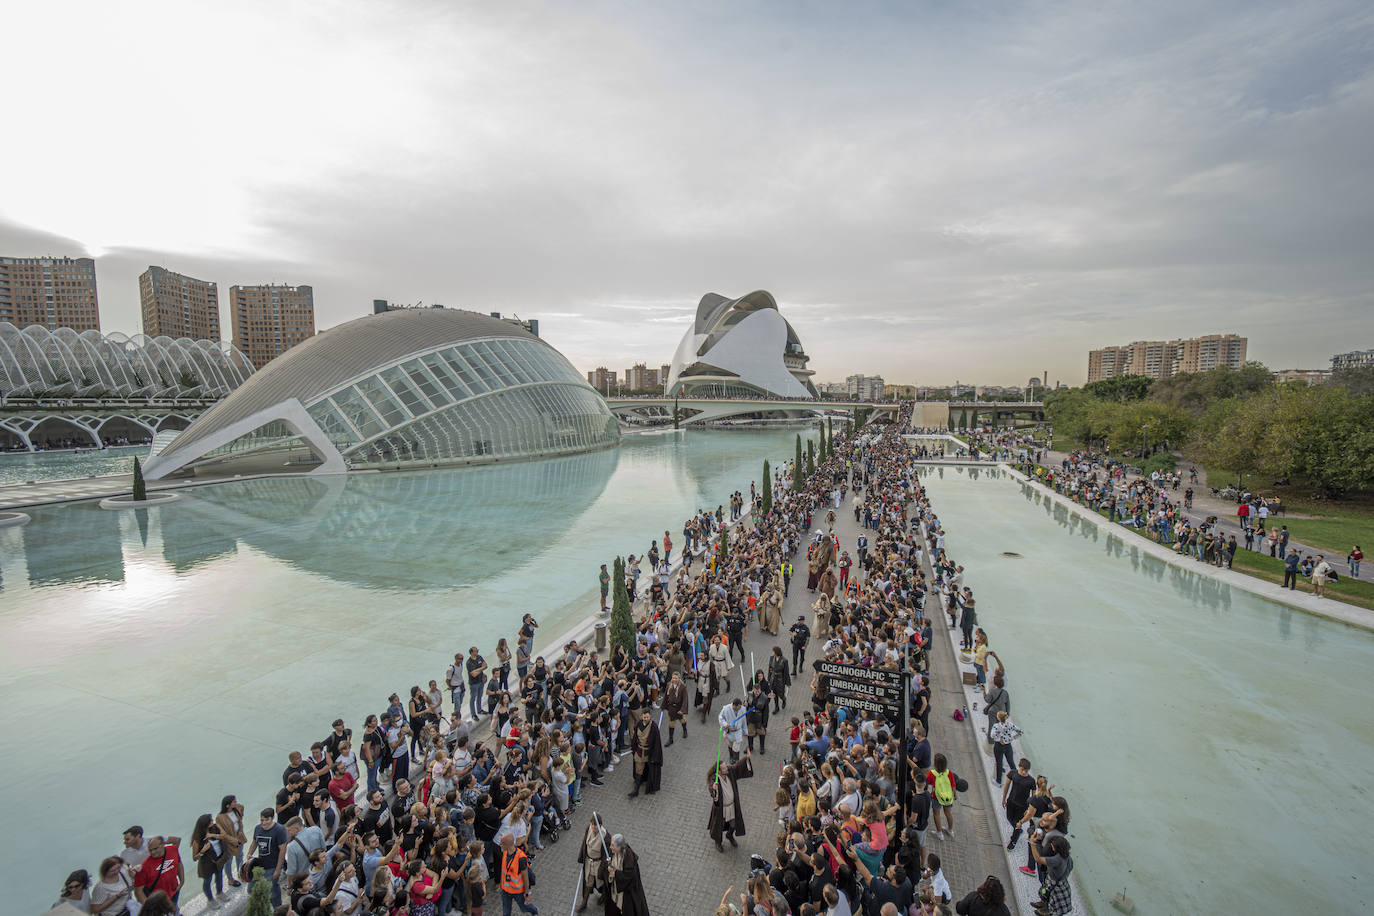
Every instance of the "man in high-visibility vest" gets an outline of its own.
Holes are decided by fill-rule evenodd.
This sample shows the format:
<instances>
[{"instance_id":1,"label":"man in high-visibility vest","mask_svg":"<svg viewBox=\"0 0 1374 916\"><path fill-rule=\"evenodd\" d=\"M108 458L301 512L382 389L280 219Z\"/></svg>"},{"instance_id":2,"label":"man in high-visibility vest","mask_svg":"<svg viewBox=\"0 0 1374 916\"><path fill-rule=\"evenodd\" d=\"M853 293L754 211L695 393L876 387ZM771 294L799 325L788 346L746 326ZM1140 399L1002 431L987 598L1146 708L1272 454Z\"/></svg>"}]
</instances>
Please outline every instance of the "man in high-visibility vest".
<instances>
[{"instance_id":1,"label":"man in high-visibility vest","mask_svg":"<svg viewBox=\"0 0 1374 916\"><path fill-rule=\"evenodd\" d=\"M793 570L792 564L785 559L781 565L779 571L784 583L784 598L788 595L790 587L790 581Z\"/></svg>"},{"instance_id":2,"label":"man in high-visibility vest","mask_svg":"<svg viewBox=\"0 0 1374 916\"><path fill-rule=\"evenodd\" d=\"M527 903L526 898L529 888L529 859L525 852L516 846L514 836L509 833L502 837L499 861L499 874L502 899L502 916L510 916L513 904L517 905L522 912L536 916L538 912L537 908Z\"/></svg>"}]
</instances>

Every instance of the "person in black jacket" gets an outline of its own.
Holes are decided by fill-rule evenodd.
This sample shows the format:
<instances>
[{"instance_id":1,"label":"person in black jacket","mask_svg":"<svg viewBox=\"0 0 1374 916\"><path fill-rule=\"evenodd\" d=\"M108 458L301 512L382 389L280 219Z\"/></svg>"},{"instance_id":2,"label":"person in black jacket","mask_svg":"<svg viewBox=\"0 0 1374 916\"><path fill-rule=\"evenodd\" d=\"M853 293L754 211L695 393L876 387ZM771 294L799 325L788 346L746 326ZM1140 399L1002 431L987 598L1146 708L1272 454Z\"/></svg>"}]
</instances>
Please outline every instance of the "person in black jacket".
<instances>
[{"instance_id":1,"label":"person in black jacket","mask_svg":"<svg viewBox=\"0 0 1374 916\"><path fill-rule=\"evenodd\" d=\"M994 876L988 876L982 884L955 905L956 912L962 916L1010 916L1010 910L1005 903L1005 894L1001 882Z\"/></svg>"}]
</instances>

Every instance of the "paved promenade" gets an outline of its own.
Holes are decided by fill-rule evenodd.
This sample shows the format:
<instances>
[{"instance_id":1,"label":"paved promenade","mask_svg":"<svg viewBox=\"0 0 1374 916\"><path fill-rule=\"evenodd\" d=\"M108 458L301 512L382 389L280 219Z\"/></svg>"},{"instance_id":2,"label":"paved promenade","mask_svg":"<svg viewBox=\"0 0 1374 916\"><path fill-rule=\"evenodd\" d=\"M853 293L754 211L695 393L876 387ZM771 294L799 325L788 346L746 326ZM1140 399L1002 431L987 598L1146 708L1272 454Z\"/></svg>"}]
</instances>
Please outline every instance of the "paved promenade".
<instances>
[{"instance_id":1,"label":"paved promenade","mask_svg":"<svg viewBox=\"0 0 1374 916\"><path fill-rule=\"evenodd\" d=\"M788 708L772 718L766 754L754 753L755 778L739 783L747 830L738 847L718 852L705 830L709 808L705 773L716 759L718 700L703 727L698 714L689 718L690 737L665 748L662 788L656 795L627 799L632 780L629 756L607 778L605 788L583 786L583 804L573 816L574 830L536 856L534 866L539 883L530 897L544 915L571 911L579 870L576 859L581 834L594 810L612 833L623 833L638 854L650 911L655 914L704 914L713 912L727 888L742 891L748 875L750 854L758 853L771 863L778 825L772 809L776 779L788 753L787 734L791 714L810 710L810 671L794 681L788 695ZM952 645L937 635L932 657L933 689L931 723L932 747L947 754L955 771L969 780L970 791L961 795L955 813L956 840L934 840L929 847L939 854L956 899L976 887L988 874L998 875L1006 887L1012 887L1004 854L989 816L996 817L988 781L977 761L977 739L973 722L957 723L949 717L955 705L964 705ZM774 645L781 645L790 660L787 627L804 613L810 625L815 596L806 590L804 564L793 562L799 568L783 610L783 624L776 638L752 628L746 645L760 668ZM858 528L850 511L836 514L841 547L854 554ZM808 652L808 664L818 656L819 646L814 638ZM738 694L738 667L732 676Z\"/></svg>"}]
</instances>

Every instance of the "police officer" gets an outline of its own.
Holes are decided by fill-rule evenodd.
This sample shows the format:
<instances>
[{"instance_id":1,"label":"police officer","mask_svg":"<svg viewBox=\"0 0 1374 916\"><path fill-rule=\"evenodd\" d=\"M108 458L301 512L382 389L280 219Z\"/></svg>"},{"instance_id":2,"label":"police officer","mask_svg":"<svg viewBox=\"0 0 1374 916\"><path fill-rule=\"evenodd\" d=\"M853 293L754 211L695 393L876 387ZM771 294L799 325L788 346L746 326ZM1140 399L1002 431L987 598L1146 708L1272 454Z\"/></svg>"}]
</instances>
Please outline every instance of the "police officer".
<instances>
[{"instance_id":1,"label":"police officer","mask_svg":"<svg viewBox=\"0 0 1374 916\"><path fill-rule=\"evenodd\" d=\"M805 622L805 615L797 617L797 622L790 627L792 650L792 676L796 677L805 661L805 652L811 633Z\"/></svg>"},{"instance_id":2,"label":"police officer","mask_svg":"<svg viewBox=\"0 0 1374 916\"><path fill-rule=\"evenodd\" d=\"M784 559L780 567L779 571L784 583L784 598L789 594L790 581L793 571L793 566L788 560Z\"/></svg>"}]
</instances>

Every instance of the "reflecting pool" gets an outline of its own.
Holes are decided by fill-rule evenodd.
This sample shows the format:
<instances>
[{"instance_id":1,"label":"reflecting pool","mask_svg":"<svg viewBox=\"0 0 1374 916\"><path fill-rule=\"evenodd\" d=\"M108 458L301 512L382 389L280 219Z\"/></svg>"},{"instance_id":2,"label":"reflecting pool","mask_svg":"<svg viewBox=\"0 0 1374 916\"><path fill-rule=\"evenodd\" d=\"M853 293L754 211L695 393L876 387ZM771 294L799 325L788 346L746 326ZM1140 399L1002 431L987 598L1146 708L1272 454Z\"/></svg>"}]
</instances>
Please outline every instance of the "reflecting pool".
<instances>
[{"instance_id":1,"label":"reflecting pool","mask_svg":"<svg viewBox=\"0 0 1374 916\"><path fill-rule=\"evenodd\" d=\"M95 867L120 847L120 831L130 824L187 837L195 818L233 791L253 814L279 786L286 753L323 738L338 715L360 734L363 716L384 710L387 695L441 677L454 652L477 644L490 659L497 637L513 636L525 611L540 619L536 652L598 607L598 567L618 554L641 553L667 528L681 544L681 522L694 509L715 507L760 478L765 457L776 467L793 455L795 431L689 431L629 436L619 449L547 461L475 468L298 479L247 480L187 490L173 507L107 512L92 502L31 509L32 523L0 533L0 728L13 739L3 745L3 808L26 832L2 843L10 873L34 876L15 891L17 911L45 906L69 869Z\"/></svg>"},{"instance_id":2,"label":"reflecting pool","mask_svg":"<svg viewBox=\"0 0 1374 916\"><path fill-rule=\"evenodd\" d=\"M0 487L32 481L59 480L131 473L133 457L145 458L150 447L146 444L74 451L36 452L15 452L0 454Z\"/></svg>"},{"instance_id":3,"label":"reflecting pool","mask_svg":"<svg viewBox=\"0 0 1374 916\"><path fill-rule=\"evenodd\" d=\"M1374 780L1374 711L1360 686L1374 666L1374 633L1302 613L1139 553L1131 535L1078 517L1002 472L973 468L935 468L921 476L947 534L946 547L965 570L992 647L1007 665L1013 717L1023 730L1035 773L1044 772L1071 804L1073 856L1096 913L1111 913L1110 898L1125 887L1140 913L1346 913L1368 907L1370 785Z\"/></svg>"}]
</instances>

